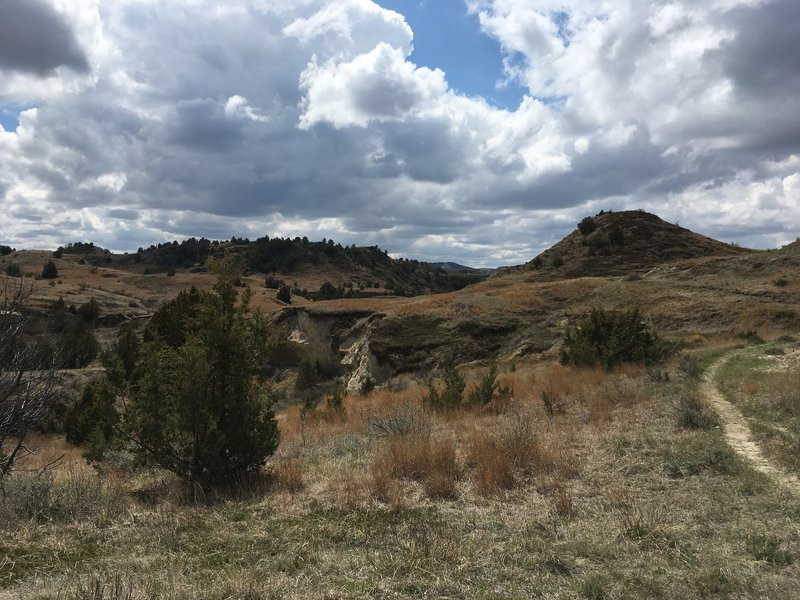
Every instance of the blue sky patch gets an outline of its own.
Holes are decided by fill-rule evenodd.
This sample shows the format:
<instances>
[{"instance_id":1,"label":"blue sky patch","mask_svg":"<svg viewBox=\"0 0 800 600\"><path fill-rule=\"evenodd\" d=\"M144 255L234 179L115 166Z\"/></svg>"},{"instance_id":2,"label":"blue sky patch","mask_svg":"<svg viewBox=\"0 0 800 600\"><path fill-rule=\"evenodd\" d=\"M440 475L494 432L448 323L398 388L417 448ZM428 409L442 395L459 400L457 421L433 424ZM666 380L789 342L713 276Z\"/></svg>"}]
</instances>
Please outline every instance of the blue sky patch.
<instances>
[{"instance_id":1,"label":"blue sky patch","mask_svg":"<svg viewBox=\"0 0 800 600\"><path fill-rule=\"evenodd\" d=\"M459 0L377 0L378 4L403 15L414 33L414 50L409 59L419 66L443 69L451 89L468 96L481 96L494 106L512 110L517 108L526 92L514 80L499 88L496 82L504 80L502 49L498 42L481 31L477 17L468 14L465 4Z\"/></svg>"},{"instance_id":2,"label":"blue sky patch","mask_svg":"<svg viewBox=\"0 0 800 600\"><path fill-rule=\"evenodd\" d=\"M0 124L6 132L15 132L19 124L19 114L27 108L13 105L0 105Z\"/></svg>"}]
</instances>

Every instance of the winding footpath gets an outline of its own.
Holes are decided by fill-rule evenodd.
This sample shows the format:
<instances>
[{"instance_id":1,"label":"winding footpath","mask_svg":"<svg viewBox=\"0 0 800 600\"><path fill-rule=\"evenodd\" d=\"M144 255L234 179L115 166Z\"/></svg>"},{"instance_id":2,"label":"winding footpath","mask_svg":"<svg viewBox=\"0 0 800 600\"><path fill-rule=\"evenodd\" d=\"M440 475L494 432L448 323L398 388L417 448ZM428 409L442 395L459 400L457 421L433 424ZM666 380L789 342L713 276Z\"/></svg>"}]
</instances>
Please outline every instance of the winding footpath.
<instances>
[{"instance_id":1,"label":"winding footpath","mask_svg":"<svg viewBox=\"0 0 800 600\"><path fill-rule=\"evenodd\" d=\"M715 383L716 375L719 369L730 356L725 356L714 363L705 373L701 385L701 392L722 421L725 435L727 441L734 451L746 460L757 470L767 475L795 493L800 494L800 478L784 471L769 461L764 455L760 447L753 438L746 418L736 407L722 396Z\"/></svg>"}]
</instances>

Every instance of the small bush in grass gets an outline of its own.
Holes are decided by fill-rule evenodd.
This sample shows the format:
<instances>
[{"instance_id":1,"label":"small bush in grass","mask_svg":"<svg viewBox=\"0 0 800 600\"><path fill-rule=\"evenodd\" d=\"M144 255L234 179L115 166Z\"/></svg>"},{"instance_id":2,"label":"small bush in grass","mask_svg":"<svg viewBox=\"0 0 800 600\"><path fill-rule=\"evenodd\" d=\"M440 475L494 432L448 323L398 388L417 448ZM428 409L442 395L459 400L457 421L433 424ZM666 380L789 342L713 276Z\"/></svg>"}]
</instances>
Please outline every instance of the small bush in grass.
<instances>
[{"instance_id":1,"label":"small bush in grass","mask_svg":"<svg viewBox=\"0 0 800 600\"><path fill-rule=\"evenodd\" d=\"M585 236L590 234L597 229L597 225L594 219L590 216L586 216L579 222L577 226L580 233Z\"/></svg>"},{"instance_id":2,"label":"small bush in grass","mask_svg":"<svg viewBox=\"0 0 800 600\"><path fill-rule=\"evenodd\" d=\"M700 429L705 430L720 426L720 420L703 399L695 393L689 392L683 392L678 399L678 422L679 426L689 429Z\"/></svg>"},{"instance_id":3,"label":"small bush in grass","mask_svg":"<svg viewBox=\"0 0 800 600\"><path fill-rule=\"evenodd\" d=\"M22 277L22 272L18 263L10 262L6 267L5 273L10 277L18 277L16 278Z\"/></svg>"},{"instance_id":4,"label":"small bush in grass","mask_svg":"<svg viewBox=\"0 0 800 600\"><path fill-rule=\"evenodd\" d=\"M774 536L768 535L754 535L749 540L753 557L757 560L763 561L775 565L791 565L794 561L794 557L790 552L783 548L780 540Z\"/></svg>"},{"instance_id":5,"label":"small bush in grass","mask_svg":"<svg viewBox=\"0 0 800 600\"><path fill-rule=\"evenodd\" d=\"M300 491L305 487L304 478L305 470L303 464L299 461L295 459L287 459L274 466L272 472L272 478L275 488L279 490L291 493L295 493Z\"/></svg>"},{"instance_id":6,"label":"small bush in grass","mask_svg":"<svg viewBox=\"0 0 800 600\"><path fill-rule=\"evenodd\" d=\"M679 373L686 378L695 379L700 379L703 372L703 367L699 359L693 355L683 355L681 358L678 368Z\"/></svg>"},{"instance_id":7,"label":"small bush in grass","mask_svg":"<svg viewBox=\"0 0 800 600\"><path fill-rule=\"evenodd\" d=\"M0 520L8 521L23 520L50 521L65 521L90 517L100 514L114 515L125 509L125 495L120 489L94 475L72 474L64 480L56 480L51 472L43 473L18 473L4 481L3 492L0 496Z\"/></svg>"},{"instance_id":8,"label":"small bush in grass","mask_svg":"<svg viewBox=\"0 0 800 600\"><path fill-rule=\"evenodd\" d=\"M396 504L399 499L399 494L397 485L386 465L381 461L374 461L370 468L370 477L369 481L370 493L373 498L379 501L389 504Z\"/></svg>"},{"instance_id":9,"label":"small bush in grass","mask_svg":"<svg viewBox=\"0 0 800 600\"><path fill-rule=\"evenodd\" d=\"M277 289L276 296L277 300L287 304L291 303L291 291L289 287L283 284Z\"/></svg>"},{"instance_id":10,"label":"small bush in grass","mask_svg":"<svg viewBox=\"0 0 800 600\"><path fill-rule=\"evenodd\" d=\"M431 426L430 419L416 403L406 402L392 407L390 411L386 413L372 416L366 420L365 425L367 433L371 438L382 438L412 436L421 437L426 437L430 434Z\"/></svg>"},{"instance_id":11,"label":"small bush in grass","mask_svg":"<svg viewBox=\"0 0 800 600\"><path fill-rule=\"evenodd\" d=\"M428 471L422 481L426 496L432 499L454 499L457 495L456 487L459 473L456 458L456 451L453 442L448 440L433 440L429 448L430 454L428 461Z\"/></svg>"},{"instance_id":12,"label":"small bush in grass","mask_svg":"<svg viewBox=\"0 0 800 600\"><path fill-rule=\"evenodd\" d=\"M444 363L441 372L442 386L440 387L432 380L428 382L427 387L428 391L424 399L424 403L436 409L442 409L453 408L457 406L461 403L466 384L464 378L458 370L453 361L449 360Z\"/></svg>"},{"instance_id":13,"label":"small bush in grass","mask_svg":"<svg viewBox=\"0 0 800 600\"><path fill-rule=\"evenodd\" d=\"M628 362L654 363L663 359L671 353L672 348L649 329L637 309L622 312L593 309L590 314L579 321L576 326L566 333L560 357L562 364L572 364L578 366L601 366L606 369Z\"/></svg>"},{"instance_id":14,"label":"small bush in grass","mask_svg":"<svg viewBox=\"0 0 800 600\"><path fill-rule=\"evenodd\" d=\"M777 287L785 287L788 285L788 281L786 277L779 277L773 281L773 284Z\"/></svg>"},{"instance_id":15,"label":"small bush in grass","mask_svg":"<svg viewBox=\"0 0 800 600\"><path fill-rule=\"evenodd\" d=\"M556 391L548 389L542 390L542 399L545 411L550 416L554 416L562 412L563 409L561 405L561 395Z\"/></svg>"},{"instance_id":16,"label":"small bush in grass","mask_svg":"<svg viewBox=\"0 0 800 600\"><path fill-rule=\"evenodd\" d=\"M553 509L556 515L563 518L571 517L575 515L576 511L572 492L567 485L560 482L554 486L552 498L552 503Z\"/></svg>"},{"instance_id":17,"label":"small bush in grass","mask_svg":"<svg viewBox=\"0 0 800 600\"><path fill-rule=\"evenodd\" d=\"M499 440L515 467L524 471L528 470L537 463L540 456L540 448L536 438L533 420L530 414L522 411L517 411L507 415L501 420L498 435Z\"/></svg>"},{"instance_id":18,"label":"small bush in grass","mask_svg":"<svg viewBox=\"0 0 800 600\"><path fill-rule=\"evenodd\" d=\"M48 260L44 266L41 275L42 279L56 279L58 276L58 270L53 260Z\"/></svg>"},{"instance_id":19,"label":"small bush in grass","mask_svg":"<svg viewBox=\"0 0 800 600\"><path fill-rule=\"evenodd\" d=\"M748 330L735 331L735 336L749 344L756 345L764 343L764 339L760 336L756 330L752 329Z\"/></svg>"},{"instance_id":20,"label":"small bush in grass","mask_svg":"<svg viewBox=\"0 0 800 600\"><path fill-rule=\"evenodd\" d=\"M477 493L483 496L491 496L502 490L512 489L517 481L515 476L513 464L508 454L495 437L484 431L479 431L473 435L468 453L470 462L475 466L474 483Z\"/></svg>"},{"instance_id":21,"label":"small bush in grass","mask_svg":"<svg viewBox=\"0 0 800 600\"><path fill-rule=\"evenodd\" d=\"M497 380L497 366L493 364L489 371L473 389L468 393L468 403L472 405L485 405L492 401L496 393L508 392L505 388L501 388Z\"/></svg>"},{"instance_id":22,"label":"small bush in grass","mask_svg":"<svg viewBox=\"0 0 800 600\"><path fill-rule=\"evenodd\" d=\"M454 498L456 494L456 484L459 472L456 460L455 447L451 439L440 439L406 437L389 439L377 454L373 469L379 469L396 479L407 479L420 482L427 496L434 499L443 498Z\"/></svg>"}]
</instances>

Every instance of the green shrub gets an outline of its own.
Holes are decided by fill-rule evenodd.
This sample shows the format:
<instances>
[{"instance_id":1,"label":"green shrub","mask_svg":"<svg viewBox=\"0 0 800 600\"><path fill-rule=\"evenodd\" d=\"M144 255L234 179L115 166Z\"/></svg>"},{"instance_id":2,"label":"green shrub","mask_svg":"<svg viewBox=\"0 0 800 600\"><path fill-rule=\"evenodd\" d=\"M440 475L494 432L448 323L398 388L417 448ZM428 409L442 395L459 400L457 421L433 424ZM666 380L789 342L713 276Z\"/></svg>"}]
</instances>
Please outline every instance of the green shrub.
<instances>
[{"instance_id":1,"label":"green shrub","mask_svg":"<svg viewBox=\"0 0 800 600\"><path fill-rule=\"evenodd\" d=\"M685 377L692 379L700 379L703 373L703 365L697 357L693 355L686 355L681 358L678 368L679 373Z\"/></svg>"},{"instance_id":2,"label":"green shrub","mask_svg":"<svg viewBox=\"0 0 800 600\"><path fill-rule=\"evenodd\" d=\"M620 246L624 245L625 240L623 230L619 224L615 224L609 232L608 237L609 242L614 245Z\"/></svg>"},{"instance_id":3,"label":"green shrub","mask_svg":"<svg viewBox=\"0 0 800 600\"><path fill-rule=\"evenodd\" d=\"M94 325L97 323L100 315L100 305L96 299L91 298L88 302L82 305L77 309L77 313L87 324Z\"/></svg>"},{"instance_id":4,"label":"green shrub","mask_svg":"<svg viewBox=\"0 0 800 600\"><path fill-rule=\"evenodd\" d=\"M786 277L779 277L773 281L773 284L777 287L785 287L788 285L788 281Z\"/></svg>"},{"instance_id":5,"label":"green shrub","mask_svg":"<svg viewBox=\"0 0 800 600\"><path fill-rule=\"evenodd\" d=\"M298 392L306 391L312 388L319 382L320 372L319 363L313 360L309 357L304 357L300 362L298 366L297 377L295 384L295 390Z\"/></svg>"},{"instance_id":6,"label":"green shrub","mask_svg":"<svg viewBox=\"0 0 800 600\"><path fill-rule=\"evenodd\" d=\"M591 233L596 230L597 226L596 222L591 216L587 216L580 221L577 226L580 233L585 236Z\"/></svg>"},{"instance_id":7,"label":"green shrub","mask_svg":"<svg viewBox=\"0 0 800 600\"><path fill-rule=\"evenodd\" d=\"M58 270L53 260L48 260L44 266L42 270L41 277L44 279L56 279L58 276Z\"/></svg>"},{"instance_id":8,"label":"green shrub","mask_svg":"<svg viewBox=\"0 0 800 600\"><path fill-rule=\"evenodd\" d=\"M468 395L468 403L475 405L485 405L492 401L496 393L500 391L500 386L497 380L497 367L493 364L487 374L483 377L478 385L472 389Z\"/></svg>"},{"instance_id":9,"label":"green shrub","mask_svg":"<svg viewBox=\"0 0 800 600\"><path fill-rule=\"evenodd\" d=\"M196 292L196 318L183 323L184 330L170 332L186 341L174 347L158 341L145 345L136 369L139 376L133 388L125 423L129 436L138 442L143 451L153 462L206 489L244 481L249 474L259 469L277 447L279 434L270 399L256 378L270 349L264 340L271 340L264 318L248 314L248 293L240 299L236 288L243 266L232 259L212 260L211 265L218 277L213 292Z\"/></svg>"},{"instance_id":10,"label":"green shrub","mask_svg":"<svg viewBox=\"0 0 800 600\"><path fill-rule=\"evenodd\" d=\"M10 277L22 277L22 273L19 264L14 262L10 262L6 267L5 273Z\"/></svg>"},{"instance_id":11,"label":"green shrub","mask_svg":"<svg viewBox=\"0 0 800 600\"><path fill-rule=\"evenodd\" d=\"M285 285L281 284L278 288L276 295L277 300L288 304L291 303L291 291L289 287Z\"/></svg>"},{"instance_id":12,"label":"green shrub","mask_svg":"<svg viewBox=\"0 0 800 600\"><path fill-rule=\"evenodd\" d=\"M430 406L438 409L451 408L457 406L461 403L466 384L464 379L452 360L447 360L443 365L441 371L441 377L443 384L440 389L432 379L427 383L428 392L423 401Z\"/></svg>"},{"instance_id":13,"label":"green shrub","mask_svg":"<svg viewBox=\"0 0 800 600\"><path fill-rule=\"evenodd\" d=\"M62 368L71 369L84 368L96 358L100 350L100 346L91 328L82 320L73 316L66 319L58 340L58 354Z\"/></svg>"},{"instance_id":14,"label":"green shrub","mask_svg":"<svg viewBox=\"0 0 800 600\"><path fill-rule=\"evenodd\" d=\"M64 428L67 441L76 445L83 445L87 447L86 457L90 462L102 459L104 453L114 436L114 429L120 418L115 406L116 400L116 394L114 388L107 382L90 384L85 389L79 400L68 409L64 421Z\"/></svg>"},{"instance_id":15,"label":"green shrub","mask_svg":"<svg viewBox=\"0 0 800 600\"><path fill-rule=\"evenodd\" d=\"M338 412L342 413L345 409L343 399L344 401L344 394L341 388L336 387L326 398L326 404L328 409Z\"/></svg>"},{"instance_id":16,"label":"green shrub","mask_svg":"<svg viewBox=\"0 0 800 600\"><path fill-rule=\"evenodd\" d=\"M651 332L637 310L621 312L593 309L590 314L579 321L577 325L566 332L560 357L562 364L571 364L579 366L593 366L598 365L608 369L622 363L631 362L654 363L664 358L673 350L660 338Z\"/></svg>"}]
</instances>

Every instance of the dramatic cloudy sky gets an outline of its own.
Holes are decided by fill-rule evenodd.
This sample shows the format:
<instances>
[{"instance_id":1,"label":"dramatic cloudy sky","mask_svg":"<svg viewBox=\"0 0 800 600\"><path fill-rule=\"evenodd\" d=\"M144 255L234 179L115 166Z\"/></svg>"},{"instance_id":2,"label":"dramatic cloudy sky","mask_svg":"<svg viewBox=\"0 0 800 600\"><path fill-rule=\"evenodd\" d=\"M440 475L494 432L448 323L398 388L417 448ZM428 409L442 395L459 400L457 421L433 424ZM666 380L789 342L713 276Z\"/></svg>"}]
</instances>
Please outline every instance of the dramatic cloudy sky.
<instances>
[{"instance_id":1,"label":"dramatic cloudy sky","mask_svg":"<svg viewBox=\"0 0 800 600\"><path fill-rule=\"evenodd\" d=\"M119 251L173 238L281 235L380 245L396 255L488 266L523 262L564 235L583 216L604 209L642 208L721 240L771 248L800 236L800 1L789 0L225 0L0 0L0 242L20 247L53 247L69 241L88 240Z\"/></svg>"}]
</instances>

